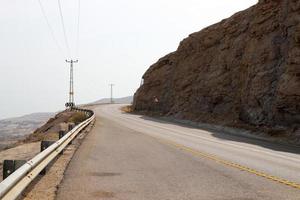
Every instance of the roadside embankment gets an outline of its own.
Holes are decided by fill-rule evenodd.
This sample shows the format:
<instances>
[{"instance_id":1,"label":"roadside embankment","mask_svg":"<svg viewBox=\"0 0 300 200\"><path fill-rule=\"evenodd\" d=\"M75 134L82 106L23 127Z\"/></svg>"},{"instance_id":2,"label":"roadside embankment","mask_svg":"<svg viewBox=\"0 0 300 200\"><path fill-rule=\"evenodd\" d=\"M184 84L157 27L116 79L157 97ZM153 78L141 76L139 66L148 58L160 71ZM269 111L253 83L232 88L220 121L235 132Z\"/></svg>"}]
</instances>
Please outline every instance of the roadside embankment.
<instances>
[{"instance_id":1,"label":"roadside embankment","mask_svg":"<svg viewBox=\"0 0 300 200\"><path fill-rule=\"evenodd\" d=\"M46 124L36 130L25 139L19 142L23 143L34 142L44 140L57 140L58 138L58 132L61 130L67 131L69 123L70 124L77 124L85 120L86 118L85 114L80 112L68 111L63 111L65 112L58 113L54 118L50 118Z\"/></svg>"}]
</instances>

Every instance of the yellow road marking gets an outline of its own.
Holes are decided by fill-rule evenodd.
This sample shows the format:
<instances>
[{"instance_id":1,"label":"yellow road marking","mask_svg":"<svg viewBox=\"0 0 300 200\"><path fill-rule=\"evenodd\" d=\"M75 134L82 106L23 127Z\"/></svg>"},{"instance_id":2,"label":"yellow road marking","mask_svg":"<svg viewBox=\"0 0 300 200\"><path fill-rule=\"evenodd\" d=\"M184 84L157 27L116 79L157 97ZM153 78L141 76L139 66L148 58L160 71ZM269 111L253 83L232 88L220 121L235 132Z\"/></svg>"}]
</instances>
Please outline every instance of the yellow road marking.
<instances>
[{"instance_id":1,"label":"yellow road marking","mask_svg":"<svg viewBox=\"0 0 300 200\"><path fill-rule=\"evenodd\" d=\"M156 138L160 141L176 147L180 149L191 153L194 155L199 156L215 161L224 165L228 166L257 175L258 176L263 177L276 182L292 187L298 189L300 189L300 184L281 178L267 174L263 172L258 171L254 169L240 165L236 163L231 162L218 157L214 155L202 152L199 151L183 145L164 139L160 138Z\"/></svg>"}]
</instances>

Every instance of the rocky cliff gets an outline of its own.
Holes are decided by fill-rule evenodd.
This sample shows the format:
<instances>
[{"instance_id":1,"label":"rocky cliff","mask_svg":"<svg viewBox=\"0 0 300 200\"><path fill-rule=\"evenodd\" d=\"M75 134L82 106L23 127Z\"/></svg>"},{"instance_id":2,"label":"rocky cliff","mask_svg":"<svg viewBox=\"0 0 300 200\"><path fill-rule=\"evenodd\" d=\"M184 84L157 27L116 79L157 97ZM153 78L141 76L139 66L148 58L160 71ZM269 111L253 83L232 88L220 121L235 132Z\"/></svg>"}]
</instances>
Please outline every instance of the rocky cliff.
<instances>
[{"instance_id":1,"label":"rocky cliff","mask_svg":"<svg viewBox=\"0 0 300 200\"><path fill-rule=\"evenodd\" d=\"M242 123L253 126L278 127L288 127L295 131L300 123L300 0L262 0L257 4L244 11L237 13L231 17L191 35L182 41L176 51L167 55L151 66L143 76L144 82L135 94L132 108L136 111L154 111L164 115L189 120L232 125Z\"/></svg>"}]
</instances>

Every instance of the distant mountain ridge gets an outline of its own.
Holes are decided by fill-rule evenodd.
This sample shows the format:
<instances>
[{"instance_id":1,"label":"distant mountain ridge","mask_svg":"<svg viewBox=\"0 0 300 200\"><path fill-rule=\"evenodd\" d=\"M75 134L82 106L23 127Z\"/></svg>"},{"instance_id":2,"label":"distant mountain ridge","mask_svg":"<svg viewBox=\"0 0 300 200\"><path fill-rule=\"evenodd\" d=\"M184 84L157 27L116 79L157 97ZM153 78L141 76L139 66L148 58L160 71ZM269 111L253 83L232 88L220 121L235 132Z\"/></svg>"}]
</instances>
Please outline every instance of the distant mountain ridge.
<instances>
[{"instance_id":1,"label":"distant mountain ridge","mask_svg":"<svg viewBox=\"0 0 300 200\"><path fill-rule=\"evenodd\" d=\"M132 103L133 99L133 96L126 96L128 97L116 98L113 99L114 103L124 104L128 104ZM91 103L92 104L97 104L106 103L110 103L110 98L105 98L101 99Z\"/></svg>"},{"instance_id":2,"label":"distant mountain ridge","mask_svg":"<svg viewBox=\"0 0 300 200\"><path fill-rule=\"evenodd\" d=\"M15 117L2 119L1 118L0 123L2 122L11 121L22 121L26 120L31 121L35 121L48 120L50 115L50 117L54 115L54 113L42 112L38 112L40 113L33 113L25 115L19 117Z\"/></svg>"},{"instance_id":3,"label":"distant mountain ridge","mask_svg":"<svg viewBox=\"0 0 300 200\"><path fill-rule=\"evenodd\" d=\"M12 142L15 142L16 140L21 139L30 134L36 129L38 128L49 120L49 118L53 117L56 113L34 113L30 114L19 117L4 119L0 120L0 150L8 144Z\"/></svg>"}]
</instances>

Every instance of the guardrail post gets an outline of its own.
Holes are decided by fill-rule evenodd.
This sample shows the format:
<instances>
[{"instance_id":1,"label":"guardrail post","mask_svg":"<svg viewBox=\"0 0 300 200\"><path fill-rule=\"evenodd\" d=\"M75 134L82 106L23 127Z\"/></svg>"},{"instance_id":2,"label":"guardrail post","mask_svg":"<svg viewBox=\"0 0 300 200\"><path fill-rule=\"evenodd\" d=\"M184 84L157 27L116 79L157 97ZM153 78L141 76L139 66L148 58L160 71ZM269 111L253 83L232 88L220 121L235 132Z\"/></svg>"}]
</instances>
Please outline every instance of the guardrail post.
<instances>
[{"instance_id":1,"label":"guardrail post","mask_svg":"<svg viewBox=\"0 0 300 200\"><path fill-rule=\"evenodd\" d=\"M64 130L60 130L58 134L59 134L59 139L60 139L65 135L65 131Z\"/></svg>"},{"instance_id":2,"label":"guardrail post","mask_svg":"<svg viewBox=\"0 0 300 200\"><path fill-rule=\"evenodd\" d=\"M71 124L68 124L68 131L70 131L74 128L74 124L73 123L69 123Z\"/></svg>"},{"instance_id":3,"label":"guardrail post","mask_svg":"<svg viewBox=\"0 0 300 200\"><path fill-rule=\"evenodd\" d=\"M3 165L3 180L5 179L11 174L19 168L26 163L26 160L4 160Z\"/></svg>"},{"instance_id":4,"label":"guardrail post","mask_svg":"<svg viewBox=\"0 0 300 200\"><path fill-rule=\"evenodd\" d=\"M48 148L50 146L54 143L56 142L54 141L41 141L41 152ZM40 173L40 175L45 175L46 173L46 166Z\"/></svg>"},{"instance_id":5,"label":"guardrail post","mask_svg":"<svg viewBox=\"0 0 300 200\"><path fill-rule=\"evenodd\" d=\"M69 124L68 125L68 131L71 131L75 126L75 124L71 123ZM71 140L69 144L72 144L72 142Z\"/></svg>"},{"instance_id":6,"label":"guardrail post","mask_svg":"<svg viewBox=\"0 0 300 200\"><path fill-rule=\"evenodd\" d=\"M64 130L60 130L58 134L59 134L59 139L60 139L66 134ZM60 153L60 155L62 155L64 150L63 149Z\"/></svg>"}]
</instances>

